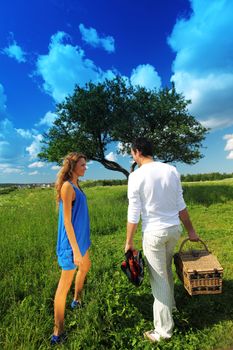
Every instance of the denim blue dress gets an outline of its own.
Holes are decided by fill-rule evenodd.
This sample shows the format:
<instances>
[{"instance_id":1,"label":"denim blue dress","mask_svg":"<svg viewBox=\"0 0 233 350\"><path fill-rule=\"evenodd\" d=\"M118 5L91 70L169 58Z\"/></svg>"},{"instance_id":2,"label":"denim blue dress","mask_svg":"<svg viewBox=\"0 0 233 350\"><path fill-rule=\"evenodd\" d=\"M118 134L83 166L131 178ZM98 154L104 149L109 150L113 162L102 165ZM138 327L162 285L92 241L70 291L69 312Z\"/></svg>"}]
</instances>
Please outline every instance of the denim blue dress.
<instances>
[{"instance_id":1,"label":"denim blue dress","mask_svg":"<svg viewBox=\"0 0 233 350\"><path fill-rule=\"evenodd\" d=\"M90 224L88 211L87 200L85 194L79 189L75 186L69 181L73 188L75 192L75 199L72 204L72 212L71 219L75 234L78 246L83 257L89 248L91 243L90 238ZM73 262L73 252L67 234L64 224L64 218L63 203L60 199L59 208L58 231L57 248L56 250L58 258L58 262L61 267L65 270L75 269L76 267Z\"/></svg>"}]
</instances>

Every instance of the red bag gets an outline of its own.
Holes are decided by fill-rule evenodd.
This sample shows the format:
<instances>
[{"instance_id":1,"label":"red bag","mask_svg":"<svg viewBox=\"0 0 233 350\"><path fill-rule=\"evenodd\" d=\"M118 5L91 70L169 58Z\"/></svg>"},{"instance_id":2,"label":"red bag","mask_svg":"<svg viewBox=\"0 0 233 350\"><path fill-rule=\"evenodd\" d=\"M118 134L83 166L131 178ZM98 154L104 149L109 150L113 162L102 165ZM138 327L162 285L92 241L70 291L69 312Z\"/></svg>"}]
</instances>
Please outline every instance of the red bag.
<instances>
[{"instance_id":1,"label":"red bag","mask_svg":"<svg viewBox=\"0 0 233 350\"><path fill-rule=\"evenodd\" d=\"M144 276L144 261L142 257L142 253L141 251L133 250L128 250L125 254L126 260L122 262L121 267L122 271L125 273L131 283L132 282L135 286L139 286L142 284Z\"/></svg>"}]
</instances>

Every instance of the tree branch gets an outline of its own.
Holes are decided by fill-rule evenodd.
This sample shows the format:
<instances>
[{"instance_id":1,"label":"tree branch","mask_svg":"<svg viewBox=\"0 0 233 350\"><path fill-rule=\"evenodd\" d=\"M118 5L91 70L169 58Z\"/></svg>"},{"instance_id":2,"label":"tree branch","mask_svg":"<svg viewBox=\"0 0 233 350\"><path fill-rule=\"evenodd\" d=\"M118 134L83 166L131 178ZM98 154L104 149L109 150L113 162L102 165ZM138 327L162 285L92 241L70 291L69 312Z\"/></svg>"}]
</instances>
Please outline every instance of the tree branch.
<instances>
[{"instance_id":1,"label":"tree branch","mask_svg":"<svg viewBox=\"0 0 233 350\"><path fill-rule=\"evenodd\" d=\"M124 174L127 178L128 180L129 173L126 169L122 167L117 163L113 161L108 160L105 158L101 158L103 159L94 159L99 162L106 168L113 171L118 171Z\"/></svg>"}]
</instances>

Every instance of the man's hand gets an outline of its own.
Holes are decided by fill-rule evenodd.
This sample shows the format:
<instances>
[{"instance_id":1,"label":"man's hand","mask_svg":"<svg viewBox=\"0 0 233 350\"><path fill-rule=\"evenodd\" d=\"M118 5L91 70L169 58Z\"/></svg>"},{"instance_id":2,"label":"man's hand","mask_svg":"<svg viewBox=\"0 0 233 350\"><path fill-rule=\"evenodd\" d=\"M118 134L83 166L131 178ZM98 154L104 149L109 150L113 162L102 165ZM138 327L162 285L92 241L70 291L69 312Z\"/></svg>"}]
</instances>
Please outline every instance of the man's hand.
<instances>
[{"instance_id":1,"label":"man's hand","mask_svg":"<svg viewBox=\"0 0 233 350\"><path fill-rule=\"evenodd\" d=\"M126 240L125 249L125 253L129 250L134 250L134 247L133 242L127 242Z\"/></svg>"},{"instance_id":2,"label":"man's hand","mask_svg":"<svg viewBox=\"0 0 233 350\"><path fill-rule=\"evenodd\" d=\"M137 228L137 224L135 223L133 223L127 222L127 231L126 240L125 249L125 253L129 250L134 250L133 238Z\"/></svg>"},{"instance_id":3,"label":"man's hand","mask_svg":"<svg viewBox=\"0 0 233 350\"><path fill-rule=\"evenodd\" d=\"M198 241L199 239L199 237L194 230L189 232L189 237L190 241Z\"/></svg>"},{"instance_id":4,"label":"man's hand","mask_svg":"<svg viewBox=\"0 0 233 350\"><path fill-rule=\"evenodd\" d=\"M196 233L188 214L187 207L179 212L179 217L181 220L183 224L188 232L189 237L190 241L197 241L199 240L199 236Z\"/></svg>"}]
</instances>

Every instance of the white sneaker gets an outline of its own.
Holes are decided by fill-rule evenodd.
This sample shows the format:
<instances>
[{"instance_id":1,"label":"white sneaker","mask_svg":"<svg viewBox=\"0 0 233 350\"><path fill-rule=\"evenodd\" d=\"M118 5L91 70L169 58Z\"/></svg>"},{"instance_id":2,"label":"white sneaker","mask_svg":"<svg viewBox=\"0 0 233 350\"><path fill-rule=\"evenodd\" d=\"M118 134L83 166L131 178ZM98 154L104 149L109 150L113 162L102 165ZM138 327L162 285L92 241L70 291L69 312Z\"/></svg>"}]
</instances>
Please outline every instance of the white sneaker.
<instances>
[{"instance_id":1,"label":"white sneaker","mask_svg":"<svg viewBox=\"0 0 233 350\"><path fill-rule=\"evenodd\" d=\"M146 332L145 331L144 336L145 338L154 343L157 342L161 341L162 340L167 340L171 338L166 337L168 338L165 338L163 337L153 330L151 330Z\"/></svg>"}]
</instances>

